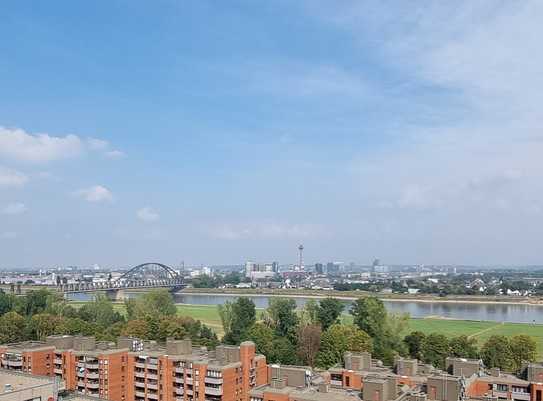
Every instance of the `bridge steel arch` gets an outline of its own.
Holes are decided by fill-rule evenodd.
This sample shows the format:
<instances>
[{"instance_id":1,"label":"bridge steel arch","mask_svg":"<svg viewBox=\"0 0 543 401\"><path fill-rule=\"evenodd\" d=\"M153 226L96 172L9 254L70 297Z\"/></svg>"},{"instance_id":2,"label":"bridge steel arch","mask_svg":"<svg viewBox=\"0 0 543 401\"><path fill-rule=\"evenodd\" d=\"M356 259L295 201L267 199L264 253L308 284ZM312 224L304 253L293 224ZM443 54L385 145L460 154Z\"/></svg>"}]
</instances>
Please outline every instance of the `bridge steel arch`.
<instances>
[{"instance_id":1,"label":"bridge steel arch","mask_svg":"<svg viewBox=\"0 0 543 401\"><path fill-rule=\"evenodd\" d=\"M127 280L136 279L144 272L150 268L154 268L154 270L161 271L165 275L164 279L165 278L172 280L179 280L181 277L177 272L170 267L164 264L156 262L148 262L136 266L130 269L118 278L116 281L120 281ZM154 277L154 279L159 280L161 277Z\"/></svg>"}]
</instances>

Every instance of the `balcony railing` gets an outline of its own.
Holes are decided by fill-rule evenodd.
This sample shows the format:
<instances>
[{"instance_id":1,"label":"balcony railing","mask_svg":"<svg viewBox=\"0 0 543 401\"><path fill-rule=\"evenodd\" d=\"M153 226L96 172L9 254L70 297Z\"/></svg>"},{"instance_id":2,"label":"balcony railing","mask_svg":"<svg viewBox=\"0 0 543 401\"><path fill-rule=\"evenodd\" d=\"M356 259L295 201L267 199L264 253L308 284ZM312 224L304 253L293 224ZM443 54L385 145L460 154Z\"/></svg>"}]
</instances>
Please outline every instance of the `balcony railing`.
<instances>
[{"instance_id":1,"label":"balcony railing","mask_svg":"<svg viewBox=\"0 0 543 401\"><path fill-rule=\"evenodd\" d=\"M205 388L205 392L206 394L215 395L222 395L223 391L222 388L206 387Z\"/></svg>"},{"instance_id":2,"label":"balcony railing","mask_svg":"<svg viewBox=\"0 0 543 401\"><path fill-rule=\"evenodd\" d=\"M87 382L86 385L87 388L92 389L99 389L99 383L97 382Z\"/></svg>"},{"instance_id":3,"label":"balcony railing","mask_svg":"<svg viewBox=\"0 0 543 401\"><path fill-rule=\"evenodd\" d=\"M223 382L223 378L213 377L206 376L204 380L206 383L217 384L222 384Z\"/></svg>"},{"instance_id":4,"label":"balcony railing","mask_svg":"<svg viewBox=\"0 0 543 401\"><path fill-rule=\"evenodd\" d=\"M147 378L150 379L154 380L158 380L158 378L157 374L149 373L149 371L147 374Z\"/></svg>"}]
</instances>

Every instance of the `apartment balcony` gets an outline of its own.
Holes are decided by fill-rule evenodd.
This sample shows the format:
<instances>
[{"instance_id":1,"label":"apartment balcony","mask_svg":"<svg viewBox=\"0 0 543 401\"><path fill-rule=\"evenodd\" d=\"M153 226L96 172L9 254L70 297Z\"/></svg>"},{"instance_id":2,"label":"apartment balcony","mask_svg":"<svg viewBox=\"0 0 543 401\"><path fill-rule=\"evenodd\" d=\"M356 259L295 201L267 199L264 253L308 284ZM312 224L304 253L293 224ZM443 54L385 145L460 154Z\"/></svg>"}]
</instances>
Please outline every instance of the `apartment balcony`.
<instances>
[{"instance_id":1,"label":"apartment balcony","mask_svg":"<svg viewBox=\"0 0 543 401\"><path fill-rule=\"evenodd\" d=\"M153 400L158 400L158 393L147 393L147 398Z\"/></svg>"},{"instance_id":2,"label":"apartment balcony","mask_svg":"<svg viewBox=\"0 0 543 401\"><path fill-rule=\"evenodd\" d=\"M77 377L80 377L81 378L85 376L85 372L77 371Z\"/></svg>"},{"instance_id":3,"label":"apartment balcony","mask_svg":"<svg viewBox=\"0 0 543 401\"><path fill-rule=\"evenodd\" d=\"M340 388L343 384L341 380L330 380L330 384L333 386L340 386Z\"/></svg>"},{"instance_id":4,"label":"apartment balcony","mask_svg":"<svg viewBox=\"0 0 543 401\"><path fill-rule=\"evenodd\" d=\"M187 396L188 395L193 395L194 393L192 389L186 389Z\"/></svg>"},{"instance_id":5,"label":"apartment balcony","mask_svg":"<svg viewBox=\"0 0 543 401\"><path fill-rule=\"evenodd\" d=\"M207 383L214 384L219 384L217 385L223 384L223 378L214 377L210 377L206 376L204 380L206 384Z\"/></svg>"},{"instance_id":6,"label":"apartment balcony","mask_svg":"<svg viewBox=\"0 0 543 401\"><path fill-rule=\"evenodd\" d=\"M99 369L99 365L98 362L93 362L91 363L87 362L86 364L86 368L89 369L90 369L94 370Z\"/></svg>"},{"instance_id":7,"label":"apartment balcony","mask_svg":"<svg viewBox=\"0 0 543 401\"><path fill-rule=\"evenodd\" d=\"M154 390L158 390L158 384L154 383L147 383L146 385L147 389Z\"/></svg>"},{"instance_id":8,"label":"apartment balcony","mask_svg":"<svg viewBox=\"0 0 543 401\"><path fill-rule=\"evenodd\" d=\"M182 397L175 397L175 401L184 401L184 398Z\"/></svg>"},{"instance_id":9,"label":"apartment balcony","mask_svg":"<svg viewBox=\"0 0 543 401\"><path fill-rule=\"evenodd\" d=\"M184 382L184 378L182 377L177 377L177 375L174 379L175 383L183 384Z\"/></svg>"},{"instance_id":10,"label":"apartment balcony","mask_svg":"<svg viewBox=\"0 0 543 401\"><path fill-rule=\"evenodd\" d=\"M517 401L530 401L531 397L531 394L527 392L517 392L513 391L512 394L512 400Z\"/></svg>"},{"instance_id":11,"label":"apartment balcony","mask_svg":"<svg viewBox=\"0 0 543 401\"><path fill-rule=\"evenodd\" d=\"M140 378L145 378L145 373L143 372L135 372L134 375L135 377Z\"/></svg>"},{"instance_id":12,"label":"apartment balcony","mask_svg":"<svg viewBox=\"0 0 543 401\"><path fill-rule=\"evenodd\" d=\"M176 387L175 390L176 394L179 395L183 395L184 393L184 389L182 388Z\"/></svg>"},{"instance_id":13,"label":"apartment balcony","mask_svg":"<svg viewBox=\"0 0 543 401\"><path fill-rule=\"evenodd\" d=\"M81 380L77 382L78 387L85 387L85 385L84 381L81 381Z\"/></svg>"},{"instance_id":14,"label":"apartment balcony","mask_svg":"<svg viewBox=\"0 0 543 401\"><path fill-rule=\"evenodd\" d=\"M139 368L144 369L145 368L145 364L140 362L136 362L135 365L136 368Z\"/></svg>"},{"instance_id":15,"label":"apartment balcony","mask_svg":"<svg viewBox=\"0 0 543 401\"><path fill-rule=\"evenodd\" d=\"M60 368L54 368L54 373L57 374L61 375L63 374L63 370Z\"/></svg>"},{"instance_id":16,"label":"apartment balcony","mask_svg":"<svg viewBox=\"0 0 543 401\"><path fill-rule=\"evenodd\" d=\"M99 379L99 374L97 373L88 372L86 376L89 379Z\"/></svg>"},{"instance_id":17,"label":"apartment balcony","mask_svg":"<svg viewBox=\"0 0 543 401\"><path fill-rule=\"evenodd\" d=\"M209 387L205 387L205 393L207 394L219 396L222 395L223 392L222 387L220 388Z\"/></svg>"},{"instance_id":18,"label":"apartment balcony","mask_svg":"<svg viewBox=\"0 0 543 401\"><path fill-rule=\"evenodd\" d=\"M136 387L143 388L145 388L145 382L139 381L135 381L134 383Z\"/></svg>"},{"instance_id":19,"label":"apartment balcony","mask_svg":"<svg viewBox=\"0 0 543 401\"><path fill-rule=\"evenodd\" d=\"M99 383L97 382L87 382L86 385L87 388L90 389L99 389Z\"/></svg>"},{"instance_id":20,"label":"apartment balcony","mask_svg":"<svg viewBox=\"0 0 543 401\"><path fill-rule=\"evenodd\" d=\"M193 383L193 378L191 377L186 377L185 379L185 383L189 385L192 385Z\"/></svg>"},{"instance_id":21,"label":"apartment balcony","mask_svg":"<svg viewBox=\"0 0 543 401\"><path fill-rule=\"evenodd\" d=\"M60 358L54 358L54 364L58 365L62 365L62 359Z\"/></svg>"},{"instance_id":22,"label":"apartment balcony","mask_svg":"<svg viewBox=\"0 0 543 401\"><path fill-rule=\"evenodd\" d=\"M135 393L136 398L137 397L145 398L145 392L137 391Z\"/></svg>"},{"instance_id":23,"label":"apartment balcony","mask_svg":"<svg viewBox=\"0 0 543 401\"><path fill-rule=\"evenodd\" d=\"M175 370L176 373L184 373L184 368L180 367L176 367Z\"/></svg>"},{"instance_id":24,"label":"apartment balcony","mask_svg":"<svg viewBox=\"0 0 543 401\"><path fill-rule=\"evenodd\" d=\"M18 367L22 367L23 365L23 364L22 360L8 360L7 363L8 366L11 367L17 368Z\"/></svg>"},{"instance_id":25,"label":"apartment balcony","mask_svg":"<svg viewBox=\"0 0 543 401\"><path fill-rule=\"evenodd\" d=\"M85 363L83 362L78 362L77 365L78 368L83 368L85 367Z\"/></svg>"}]
</instances>

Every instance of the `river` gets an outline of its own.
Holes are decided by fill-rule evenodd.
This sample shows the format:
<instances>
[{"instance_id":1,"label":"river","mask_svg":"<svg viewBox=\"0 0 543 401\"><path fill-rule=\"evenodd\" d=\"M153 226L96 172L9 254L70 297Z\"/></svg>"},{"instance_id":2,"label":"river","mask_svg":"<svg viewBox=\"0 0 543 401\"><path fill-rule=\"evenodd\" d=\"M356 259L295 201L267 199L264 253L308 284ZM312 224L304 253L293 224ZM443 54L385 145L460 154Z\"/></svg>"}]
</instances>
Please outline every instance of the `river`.
<instances>
[{"instance_id":1,"label":"river","mask_svg":"<svg viewBox=\"0 0 543 401\"><path fill-rule=\"evenodd\" d=\"M398 313L409 313L412 318L438 317L465 320L489 321L521 323L534 323L543 324L543 305L538 305L519 303L485 303L463 302L422 302L407 300L395 301L383 300L387 309L391 312ZM220 294L200 294L178 293L173 295L176 303L183 304L208 305L219 305L236 298L236 295ZM266 308L271 297L263 295L248 295L248 298L252 299L257 308ZM299 307L303 306L310 298L298 296L292 297ZM88 300L91 296L87 294L73 294L70 298L74 300ZM140 296L143 292L125 292L128 297ZM352 301L345 301L346 309Z\"/></svg>"}]
</instances>

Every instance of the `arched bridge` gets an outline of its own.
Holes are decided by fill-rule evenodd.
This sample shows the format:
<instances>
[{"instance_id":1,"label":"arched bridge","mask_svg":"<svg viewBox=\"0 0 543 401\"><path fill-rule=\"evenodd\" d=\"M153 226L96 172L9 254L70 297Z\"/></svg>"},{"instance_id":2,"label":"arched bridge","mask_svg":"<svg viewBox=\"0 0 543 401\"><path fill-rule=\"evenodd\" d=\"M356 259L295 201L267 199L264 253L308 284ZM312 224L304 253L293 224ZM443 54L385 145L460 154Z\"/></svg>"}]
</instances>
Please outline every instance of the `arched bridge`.
<instances>
[{"instance_id":1,"label":"arched bridge","mask_svg":"<svg viewBox=\"0 0 543 401\"><path fill-rule=\"evenodd\" d=\"M169 288L173 293L185 287L182 277L174 270L170 267L160 263L152 262L138 265L130 269L117 279L94 283L84 282L61 284L57 285L57 290L64 293L74 293L104 291L114 291L134 289L153 288Z\"/></svg>"}]
</instances>

